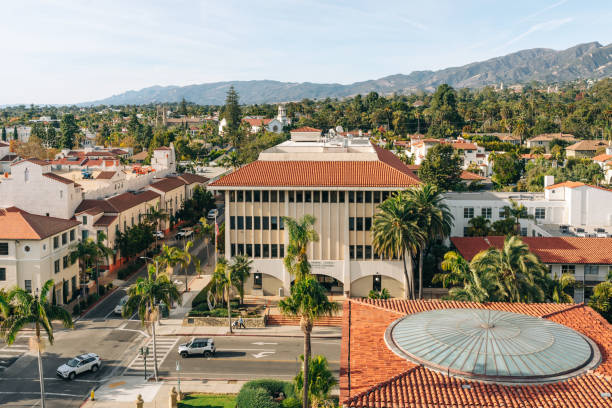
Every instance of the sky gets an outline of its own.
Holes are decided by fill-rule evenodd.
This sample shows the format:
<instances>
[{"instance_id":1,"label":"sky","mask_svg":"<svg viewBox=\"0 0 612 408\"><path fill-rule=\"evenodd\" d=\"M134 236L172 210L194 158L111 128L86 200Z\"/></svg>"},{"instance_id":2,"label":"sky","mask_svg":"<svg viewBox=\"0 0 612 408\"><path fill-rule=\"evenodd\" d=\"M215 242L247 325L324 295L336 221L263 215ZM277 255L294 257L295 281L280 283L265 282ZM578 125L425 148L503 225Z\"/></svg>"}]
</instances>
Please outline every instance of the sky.
<instances>
[{"instance_id":1,"label":"sky","mask_svg":"<svg viewBox=\"0 0 612 408\"><path fill-rule=\"evenodd\" d=\"M604 45L612 42L612 0L499 0L429 0L371 1L296 0L148 1L80 0L21 0L0 2L1 25L0 104L66 104L97 100L127 91L157 85L185 85L222 81L267 79L292 82L349 83L420 70L435 70L484 60L524 49L537 47L564 49L581 43L597 41Z\"/></svg>"}]
</instances>

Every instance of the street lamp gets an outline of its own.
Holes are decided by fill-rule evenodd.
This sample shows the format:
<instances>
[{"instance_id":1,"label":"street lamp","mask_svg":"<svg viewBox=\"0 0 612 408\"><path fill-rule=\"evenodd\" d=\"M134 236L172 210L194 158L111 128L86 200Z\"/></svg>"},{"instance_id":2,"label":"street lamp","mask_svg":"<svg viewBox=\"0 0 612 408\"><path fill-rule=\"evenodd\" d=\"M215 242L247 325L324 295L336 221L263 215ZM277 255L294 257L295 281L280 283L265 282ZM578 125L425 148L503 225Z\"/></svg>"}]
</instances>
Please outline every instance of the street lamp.
<instances>
[{"instance_id":1,"label":"street lamp","mask_svg":"<svg viewBox=\"0 0 612 408\"><path fill-rule=\"evenodd\" d=\"M155 259L145 256L141 256L138 258L145 260L153 261L155 264L155 275L157 278L158 269L159 271L158 261L159 260Z\"/></svg>"},{"instance_id":2,"label":"street lamp","mask_svg":"<svg viewBox=\"0 0 612 408\"><path fill-rule=\"evenodd\" d=\"M149 349L146 345L145 347L142 347L139 349L140 353L144 360L144 378L146 381L147 377L147 365L146 367L147 361L147 357L149 353Z\"/></svg>"},{"instance_id":3,"label":"street lamp","mask_svg":"<svg viewBox=\"0 0 612 408\"><path fill-rule=\"evenodd\" d=\"M181 396L180 379L180 362L178 361L176 361L176 370L178 374L178 394L180 399L182 399Z\"/></svg>"}]
</instances>

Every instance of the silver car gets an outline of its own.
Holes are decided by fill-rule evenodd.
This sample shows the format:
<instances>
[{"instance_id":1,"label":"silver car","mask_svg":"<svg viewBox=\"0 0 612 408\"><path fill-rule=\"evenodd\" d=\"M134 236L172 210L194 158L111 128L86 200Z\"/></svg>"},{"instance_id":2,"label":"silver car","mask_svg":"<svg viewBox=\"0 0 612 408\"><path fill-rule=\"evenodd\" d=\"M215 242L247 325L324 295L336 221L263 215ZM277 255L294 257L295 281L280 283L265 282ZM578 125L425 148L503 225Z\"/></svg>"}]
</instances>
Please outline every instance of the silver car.
<instances>
[{"instance_id":1,"label":"silver car","mask_svg":"<svg viewBox=\"0 0 612 408\"><path fill-rule=\"evenodd\" d=\"M78 375L90 371L94 373L97 372L101 365L101 360L97 354L93 353L86 353L71 359L66 363L60 366L56 371L56 373L60 378L73 380Z\"/></svg>"},{"instance_id":2,"label":"silver car","mask_svg":"<svg viewBox=\"0 0 612 408\"><path fill-rule=\"evenodd\" d=\"M178 349L178 353L184 358L193 355L201 355L207 358L215 354L216 350L213 338L193 338L190 342L179 345Z\"/></svg>"},{"instance_id":3,"label":"silver car","mask_svg":"<svg viewBox=\"0 0 612 408\"><path fill-rule=\"evenodd\" d=\"M121 298L121 299L114 309L114 314L119 315L123 314L122 313L123 307L127 302L129 298L129 296L125 296Z\"/></svg>"}]
</instances>

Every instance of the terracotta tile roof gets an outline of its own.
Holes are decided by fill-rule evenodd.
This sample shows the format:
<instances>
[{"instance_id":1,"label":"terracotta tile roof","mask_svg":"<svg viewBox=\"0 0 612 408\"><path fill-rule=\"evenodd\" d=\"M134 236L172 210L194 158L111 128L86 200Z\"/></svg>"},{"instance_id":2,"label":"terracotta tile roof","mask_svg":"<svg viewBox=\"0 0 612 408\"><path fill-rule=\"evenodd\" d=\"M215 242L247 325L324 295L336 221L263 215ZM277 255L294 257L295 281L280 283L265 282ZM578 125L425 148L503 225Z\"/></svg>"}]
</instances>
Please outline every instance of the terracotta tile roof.
<instances>
[{"instance_id":1,"label":"terracotta tile roof","mask_svg":"<svg viewBox=\"0 0 612 408\"><path fill-rule=\"evenodd\" d=\"M179 178L189 185L191 184L198 183L204 184L209 181L209 178L195 174L189 173L184 173L177 177Z\"/></svg>"},{"instance_id":2,"label":"terracotta tile roof","mask_svg":"<svg viewBox=\"0 0 612 408\"><path fill-rule=\"evenodd\" d=\"M612 159L612 155L608 154L601 154L594 157L593 156L593 161L596 161L605 162Z\"/></svg>"},{"instance_id":3,"label":"terracotta tile roof","mask_svg":"<svg viewBox=\"0 0 612 408\"><path fill-rule=\"evenodd\" d=\"M453 142L452 145L454 149L467 150L475 150L478 148L477 147L474 143L462 142Z\"/></svg>"},{"instance_id":4,"label":"terracotta tile roof","mask_svg":"<svg viewBox=\"0 0 612 408\"><path fill-rule=\"evenodd\" d=\"M288 187L408 187L421 183L418 177L390 151L374 146L379 161L255 161L213 182L210 186L252 186L271 187L275 186Z\"/></svg>"},{"instance_id":5,"label":"terracotta tile roof","mask_svg":"<svg viewBox=\"0 0 612 408\"><path fill-rule=\"evenodd\" d=\"M145 150L141 152L133 155L132 157L131 155L131 159L137 161L141 161L145 160L148 156L148 151Z\"/></svg>"},{"instance_id":6,"label":"terracotta tile roof","mask_svg":"<svg viewBox=\"0 0 612 408\"><path fill-rule=\"evenodd\" d=\"M148 190L143 190L134 193L132 192L128 192L106 199L109 204L119 212L122 212L141 204L155 199L160 197L160 195L152 191Z\"/></svg>"},{"instance_id":7,"label":"terracotta tile roof","mask_svg":"<svg viewBox=\"0 0 612 408\"><path fill-rule=\"evenodd\" d=\"M113 178L112 177L116 174L116 171L101 171L96 177L96 179L108 180Z\"/></svg>"},{"instance_id":8,"label":"terracotta tile roof","mask_svg":"<svg viewBox=\"0 0 612 408\"><path fill-rule=\"evenodd\" d=\"M156 182L149 185L149 187L164 192L168 192L180 187L184 186L186 183L178 177L166 177Z\"/></svg>"},{"instance_id":9,"label":"terracotta tile roof","mask_svg":"<svg viewBox=\"0 0 612 408\"><path fill-rule=\"evenodd\" d=\"M54 180L60 182L64 184L75 184L75 182L71 180L64 177L58 175L54 173L48 172L49 173L44 173L43 176Z\"/></svg>"},{"instance_id":10,"label":"terracotta tile roof","mask_svg":"<svg viewBox=\"0 0 612 408\"><path fill-rule=\"evenodd\" d=\"M546 187L545 189L551 189L563 187L574 188L586 186L592 188L594 188L606 191L612 191L612 190L599 186L586 184L581 182L567 181L565 182L559 183L552 185Z\"/></svg>"},{"instance_id":11,"label":"terracotta tile roof","mask_svg":"<svg viewBox=\"0 0 612 408\"><path fill-rule=\"evenodd\" d=\"M11 164L11 166L14 166L24 162L28 162L39 165L40 166L45 166L50 164L46 161L35 158L27 158Z\"/></svg>"},{"instance_id":12,"label":"terracotta tile roof","mask_svg":"<svg viewBox=\"0 0 612 408\"><path fill-rule=\"evenodd\" d=\"M14 154L8 154L1 158L0 157L0 162L11 162L19 158L19 156Z\"/></svg>"},{"instance_id":13,"label":"terracotta tile roof","mask_svg":"<svg viewBox=\"0 0 612 408\"><path fill-rule=\"evenodd\" d=\"M82 165L86 167L110 167L119 165L119 160L111 159L113 160L99 159L86 159L86 160Z\"/></svg>"},{"instance_id":14,"label":"terracotta tile roof","mask_svg":"<svg viewBox=\"0 0 612 408\"><path fill-rule=\"evenodd\" d=\"M612 388L612 326L590 308L583 305L498 303L480 303L445 301L372 300L371 299L345 301L343 308L343 318L340 373L340 401L345 407L366 408L563 408L612 407L612 399L603 397L602 393L609 393ZM509 386L468 380L446 375L412 363L394 354L385 343L384 334L389 324L404 315L435 309L450 309L455 308L474 308L500 310L545 318L570 327L589 337L596 343L602 354L602 363L594 370L562 382L547 384Z\"/></svg>"},{"instance_id":15,"label":"terracotta tile roof","mask_svg":"<svg viewBox=\"0 0 612 408\"><path fill-rule=\"evenodd\" d=\"M11 207L0 211L0 239L24 239L39 240L67 230L80 224L78 221L35 215L19 209L15 207Z\"/></svg>"},{"instance_id":16,"label":"terracotta tile roof","mask_svg":"<svg viewBox=\"0 0 612 408\"><path fill-rule=\"evenodd\" d=\"M566 147L566 150L579 151L595 151L601 147L607 147L609 143L599 140L582 140L570 146Z\"/></svg>"},{"instance_id":17,"label":"terracotta tile roof","mask_svg":"<svg viewBox=\"0 0 612 408\"><path fill-rule=\"evenodd\" d=\"M109 151L117 155L125 155L129 154L129 152L125 150L116 148Z\"/></svg>"},{"instance_id":18,"label":"terracotta tile roof","mask_svg":"<svg viewBox=\"0 0 612 408\"><path fill-rule=\"evenodd\" d=\"M11 145L7 143L5 143L7 142L0 141L0 147L8 147Z\"/></svg>"},{"instance_id":19,"label":"terracotta tile roof","mask_svg":"<svg viewBox=\"0 0 612 408\"><path fill-rule=\"evenodd\" d=\"M105 227L111 225L118 217L119 216L105 215L101 217L94 223L94 226L99 227Z\"/></svg>"},{"instance_id":20,"label":"terracotta tile roof","mask_svg":"<svg viewBox=\"0 0 612 408\"><path fill-rule=\"evenodd\" d=\"M550 154L533 154L530 153L526 154L521 154L521 158L524 159L534 159L538 157L542 157L546 159L549 159L553 156Z\"/></svg>"},{"instance_id":21,"label":"terracotta tile roof","mask_svg":"<svg viewBox=\"0 0 612 408\"><path fill-rule=\"evenodd\" d=\"M460 178L463 180L485 180L486 178L475 173L463 170L460 176Z\"/></svg>"},{"instance_id":22,"label":"terracotta tile roof","mask_svg":"<svg viewBox=\"0 0 612 408\"><path fill-rule=\"evenodd\" d=\"M104 211L98 207L95 207L87 209L86 210L78 214L81 214L96 215L103 213Z\"/></svg>"},{"instance_id":23,"label":"terracotta tile roof","mask_svg":"<svg viewBox=\"0 0 612 408\"><path fill-rule=\"evenodd\" d=\"M99 209L106 213L114 213L118 212L117 209L112 206L108 201L104 200L100 200L84 199L75 210L75 214L83 213L95 208Z\"/></svg>"},{"instance_id":24,"label":"terracotta tile roof","mask_svg":"<svg viewBox=\"0 0 612 408\"><path fill-rule=\"evenodd\" d=\"M568 264L587 264L612 265L612 238L554 237L522 237L523 242L529 246L530 251L537 255L543 263ZM465 259L470 260L478 253L491 247L503 248L504 237L498 236L490 236L488 237L452 237L451 241Z\"/></svg>"},{"instance_id":25,"label":"terracotta tile roof","mask_svg":"<svg viewBox=\"0 0 612 408\"><path fill-rule=\"evenodd\" d=\"M570 134L556 133L550 133L546 134L541 134L536 136L529 139L527 140L532 141L551 141L555 139L560 139L570 141L574 141L576 140L574 136L575 135Z\"/></svg>"},{"instance_id":26,"label":"terracotta tile roof","mask_svg":"<svg viewBox=\"0 0 612 408\"><path fill-rule=\"evenodd\" d=\"M169 147L164 146L154 149L155 151L162 150L164 151L168 150L172 150Z\"/></svg>"},{"instance_id":27,"label":"terracotta tile roof","mask_svg":"<svg viewBox=\"0 0 612 408\"><path fill-rule=\"evenodd\" d=\"M263 123L263 125L267 125L274 119L263 119L249 118L245 118L241 120L247 123L252 127L256 126L257 127L261 126Z\"/></svg>"},{"instance_id":28,"label":"terracotta tile roof","mask_svg":"<svg viewBox=\"0 0 612 408\"><path fill-rule=\"evenodd\" d=\"M321 129L319 129L311 127L305 126L307 127L301 127L290 131L291 133L296 132L321 132Z\"/></svg>"},{"instance_id":29,"label":"terracotta tile roof","mask_svg":"<svg viewBox=\"0 0 612 408\"><path fill-rule=\"evenodd\" d=\"M51 161L50 164L55 165L82 165L88 160L85 158L81 157L76 160L70 160L76 156L68 156L70 157L65 157L55 160Z\"/></svg>"}]
</instances>

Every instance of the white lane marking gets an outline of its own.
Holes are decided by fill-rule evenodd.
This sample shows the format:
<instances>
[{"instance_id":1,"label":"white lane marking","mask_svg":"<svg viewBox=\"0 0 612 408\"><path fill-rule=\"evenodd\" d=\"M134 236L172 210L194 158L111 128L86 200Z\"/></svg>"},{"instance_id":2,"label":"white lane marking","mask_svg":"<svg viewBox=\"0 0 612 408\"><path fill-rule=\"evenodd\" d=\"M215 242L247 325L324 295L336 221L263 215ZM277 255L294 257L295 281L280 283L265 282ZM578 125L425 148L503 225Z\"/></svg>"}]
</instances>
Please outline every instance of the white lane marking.
<instances>
[{"instance_id":1,"label":"white lane marking","mask_svg":"<svg viewBox=\"0 0 612 408\"><path fill-rule=\"evenodd\" d=\"M180 337L175 338L165 338L157 339L156 343L157 353L158 366L162 365L165 360L176 345L179 341ZM134 370L144 369L144 364L145 362L141 355L137 355L134 359L127 367ZM153 357L153 339L150 339L145 346L149 348L149 353L146 358L147 365L151 367L154 362Z\"/></svg>"},{"instance_id":2,"label":"white lane marking","mask_svg":"<svg viewBox=\"0 0 612 408\"><path fill-rule=\"evenodd\" d=\"M257 354L252 354L253 357L257 359L259 358L266 357L269 355L275 354L275 352L271 351L267 351L265 352L261 352Z\"/></svg>"},{"instance_id":3,"label":"white lane marking","mask_svg":"<svg viewBox=\"0 0 612 408\"><path fill-rule=\"evenodd\" d=\"M261 345L259 346L268 345L278 345L278 343L274 343L260 342L251 343L254 345Z\"/></svg>"},{"instance_id":4,"label":"white lane marking","mask_svg":"<svg viewBox=\"0 0 612 408\"><path fill-rule=\"evenodd\" d=\"M27 378L12 377L8 378L5 378L5 380L18 381L34 381L38 382L39 378L38 377L34 378ZM92 380L78 379L79 378L69 381L71 382L77 382L94 383L101 382L101 380ZM45 377L45 381L53 380L58 381L66 381L66 380L56 377Z\"/></svg>"},{"instance_id":5,"label":"white lane marking","mask_svg":"<svg viewBox=\"0 0 612 408\"><path fill-rule=\"evenodd\" d=\"M49 395L50 396L56 396L69 397L82 398L83 396L84 395L69 394L65 393L61 393L45 392L45 396ZM4 395L13 394L27 394L40 395L40 392L28 391L0 391L0 394L6 394Z\"/></svg>"},{"instance_id":6,"label":"white lane marking","mask_svg":"<svg viewBox=\"0 0 612 408\"><path fill-rule=\"evenodd\" d=\"M275 350L267 349L228 349L225 348L221 349L217 349L217 352L224 351L252 351L269 352L275 352Z\"/></svg>"}]
</instances>

